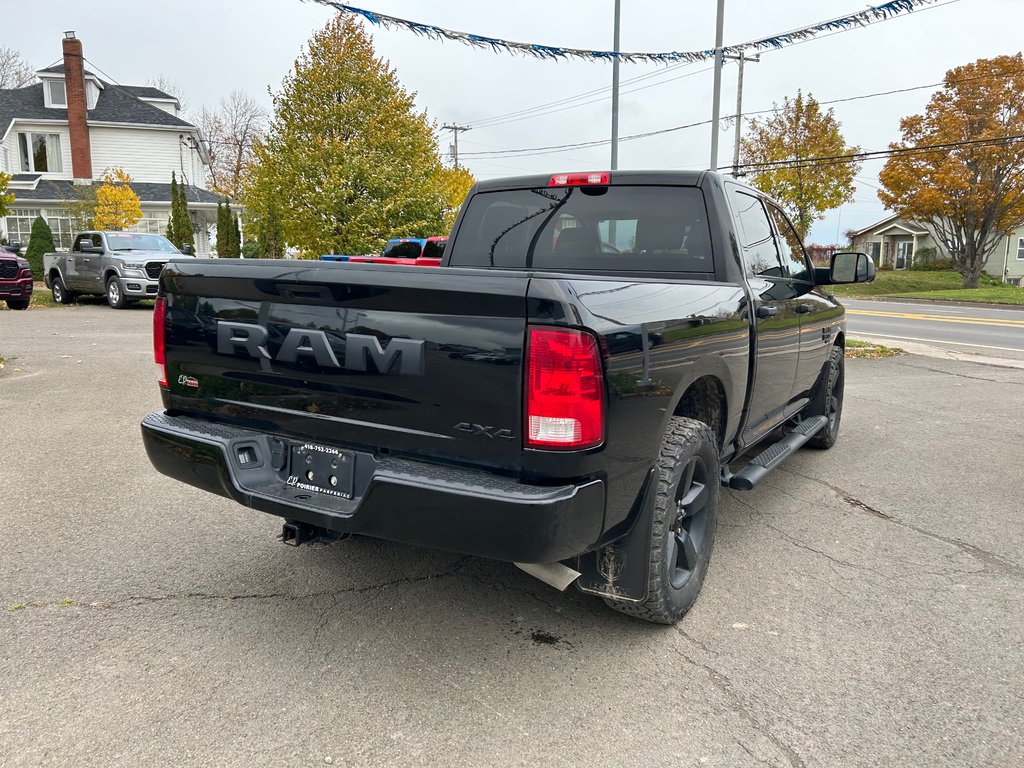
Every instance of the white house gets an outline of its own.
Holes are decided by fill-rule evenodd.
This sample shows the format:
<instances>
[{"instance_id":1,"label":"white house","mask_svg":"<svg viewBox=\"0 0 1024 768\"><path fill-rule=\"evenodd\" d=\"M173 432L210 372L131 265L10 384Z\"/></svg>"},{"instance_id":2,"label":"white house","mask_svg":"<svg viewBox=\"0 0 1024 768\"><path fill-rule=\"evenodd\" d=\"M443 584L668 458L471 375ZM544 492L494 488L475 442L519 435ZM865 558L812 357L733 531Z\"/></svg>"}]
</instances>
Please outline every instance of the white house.
<instances>
[{"instance_id":1,"label":"white house","mask_svg":"<svg viewBox=\"0 0 1024 768\"><path fill-rule=\"evenodd\" d=\"M878 266L899 269L911 268L920 263L925 253L931 259L949 259L949 254L927 226L893 215L862 229L849 232L852 249L870 254ZM989 257L984 270L987 274L1017 285L1024 285L1024 225L999 240L995 249Z\"/></svg>"},{"instance_id":2,"label":"white house","mask_svg":"<svg viewBox=\"0 0 1024 768\"><path fill-rule=\"evenodd\" d=\"M115 85L85 69L81 42L69 31L63 40L63 64L37 71L38 83L21 88L0 90L0 170L13 176L8 189L16 197L7 216L0 219L0 235L27 245L32 222L40 214L48 221L58 247L69 248L74 232L67 201L75 199L75 184L97 180L108 167L122 167L133 179L132 187L140 199L143 217L135 228L139 231L165 234L170 211L170 185L172 170L185 188L196 241L197 256L209 254L208 226L215 224L218 196L204 188L209 158L196 127L179 116L180 105L174 97L154 87Z\"/></svg>"}]
</instances>

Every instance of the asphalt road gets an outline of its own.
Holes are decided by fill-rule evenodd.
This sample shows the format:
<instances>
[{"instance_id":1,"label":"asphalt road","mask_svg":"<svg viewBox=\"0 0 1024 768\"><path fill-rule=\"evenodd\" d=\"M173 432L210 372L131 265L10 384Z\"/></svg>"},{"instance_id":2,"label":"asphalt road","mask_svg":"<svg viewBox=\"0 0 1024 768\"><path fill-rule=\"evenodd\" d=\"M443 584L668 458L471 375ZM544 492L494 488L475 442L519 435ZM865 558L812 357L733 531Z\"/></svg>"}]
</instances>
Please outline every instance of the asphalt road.
<instances>
[{"instance_id":1,"label":"asphalt road","mask_svg":"<svg viewBox=\"0 0 1024 768\"><path fill-rule=\"evenodd\" d=\"M869 339L875 337L899 341L922 342L947 348L999 357L1024 358L1024 309L975 307L959 305L841 299L848 312L847 324L850 334L858 338Z\"/></svg>"},{"instance_id":2,"label":"asphalt road","mask_svg":"<svg viewBox=\"0 0 1024 768\"><path fill-rule=\"evenodd\" d=\"M149 468L137 423L159 404L149 340L150 311L89 307L0 313L0 354L15 358L0 379L0 531L0 766L323 766L826 766L1012 766L1024 756L1024 524L1020 512L1024 371L910 356L849 362L843 434L833 451L801 451L755 491L725 493L717 545L703 595L675 629L636 623L575 592L558 593L505 564L363 539L317 548L288 548L275 541L280 521L166 479Z\"/></svg>"}]
</instances>

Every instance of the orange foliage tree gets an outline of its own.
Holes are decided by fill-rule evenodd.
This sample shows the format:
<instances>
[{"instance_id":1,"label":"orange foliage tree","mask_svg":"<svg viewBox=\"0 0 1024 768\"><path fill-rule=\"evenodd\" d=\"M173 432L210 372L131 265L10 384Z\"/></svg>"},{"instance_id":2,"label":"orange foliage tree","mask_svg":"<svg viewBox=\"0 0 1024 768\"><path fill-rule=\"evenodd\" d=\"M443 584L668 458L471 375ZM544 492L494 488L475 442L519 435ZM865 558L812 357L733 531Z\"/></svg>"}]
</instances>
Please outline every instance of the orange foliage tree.
<instances>
[{"instance_id":1,"label":"orange foliage tree","mask_svg":"<svg viewBox=\"0 0 1024 768\"><path fill-rule=\"evenodd\" d=\"M902 140L889 146L903 152L890 157L880 175L882 188L877 195L889 209L931 228L939 241L949 253L953 268L962 275L964 288L977 288L981 273L1000 239L1024 221L1024 141L1012 137L1024 137L1024 58L1019 54L980 60L948 71L942 89L932 96L924 115L915 115L901 119ZM913 151L936 145L956 145L938 149Z\"/></svg>"},{"instance_id":2,"label":"orange foliage tree","mask_svg":"<svg viewBox=\"0 0 1024 768\"><path fill-rule=\"evenodd\" d=\"M96 191L96 204L93 227L100 230L121 230L133 226L142 218L142 213L139 198L131 187L132 177L122 169L115 167L105 171L102 177L103 183Z\"/></svg>"}]
</instances>

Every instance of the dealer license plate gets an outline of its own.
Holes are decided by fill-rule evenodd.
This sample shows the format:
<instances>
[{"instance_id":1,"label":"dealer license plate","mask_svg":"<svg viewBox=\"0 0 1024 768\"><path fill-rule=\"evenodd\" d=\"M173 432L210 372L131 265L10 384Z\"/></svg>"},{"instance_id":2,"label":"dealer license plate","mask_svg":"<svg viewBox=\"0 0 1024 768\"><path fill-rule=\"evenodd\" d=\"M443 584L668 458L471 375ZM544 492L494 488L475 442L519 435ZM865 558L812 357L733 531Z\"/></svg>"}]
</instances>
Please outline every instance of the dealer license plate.
<instances>
[{"instance_id":1,"label":"dealer license plate","mask_svg":"<svg viewBox=\"0 0 1024 768\"><path fill-rule=\"evenodd\" d=\"M290 469L287 481L287 485L301 490L349 499L353 498L353 485L355 458L354 453L326 446L309 443L293 444L291 451Z\"/></svg>"}]
</instances>

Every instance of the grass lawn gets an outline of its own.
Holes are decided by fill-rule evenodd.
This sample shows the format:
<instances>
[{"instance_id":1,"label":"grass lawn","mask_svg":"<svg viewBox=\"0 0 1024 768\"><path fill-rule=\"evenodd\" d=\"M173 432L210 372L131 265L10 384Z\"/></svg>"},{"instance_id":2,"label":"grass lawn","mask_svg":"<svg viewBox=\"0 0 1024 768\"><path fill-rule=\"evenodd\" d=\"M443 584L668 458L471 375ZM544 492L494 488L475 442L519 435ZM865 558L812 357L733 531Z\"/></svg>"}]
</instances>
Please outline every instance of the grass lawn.
<instances>
[{"instance_id":1,"label":"grass lawn","mask_svg":"<svg viewBox=\"0 0 1024 768\"><path fill-rule=\"evenodd\" d=\"M53 302L51 291L41 282L34 282L34 289L29 307L29 311L36 309L58 308L63 309L72 308L80 304L100 306L106 305L107 301L104 295L95 296L91 295L78 297L71 305L60 305ZM154 302L150 299L145 299L138 302L141 306L153 306ZM8 311L6 304L0 299L0 311Z\"/></svg>"},{"instance_id":2,"label":"grass lawn","mask_svg":"<svg viewBox=\"0 0 1024 768\"><path fill-rule=\"evenodd\" d=\"M881 297L916 298L960 302L982 302L1024 305L1024 289L1001 283L998 279L983 274L978 289L963 289L961 275L951 271L900 271L882 270L877 273L874 281L870 283L831 287L831 292L840 297L862 298Z\"/></svg>"},{"instance_id":3,"label":"grass lawn","mask_svg":"<svg viewBox=\"0 0 1024 768\"><path fill-rule=\"evenodd\" d=\"M868 358L872 359L892 357L903 354L902 350L881 345L853 339L846 339L845 357L850 358Z\"/></svg>"}]
</instances>

